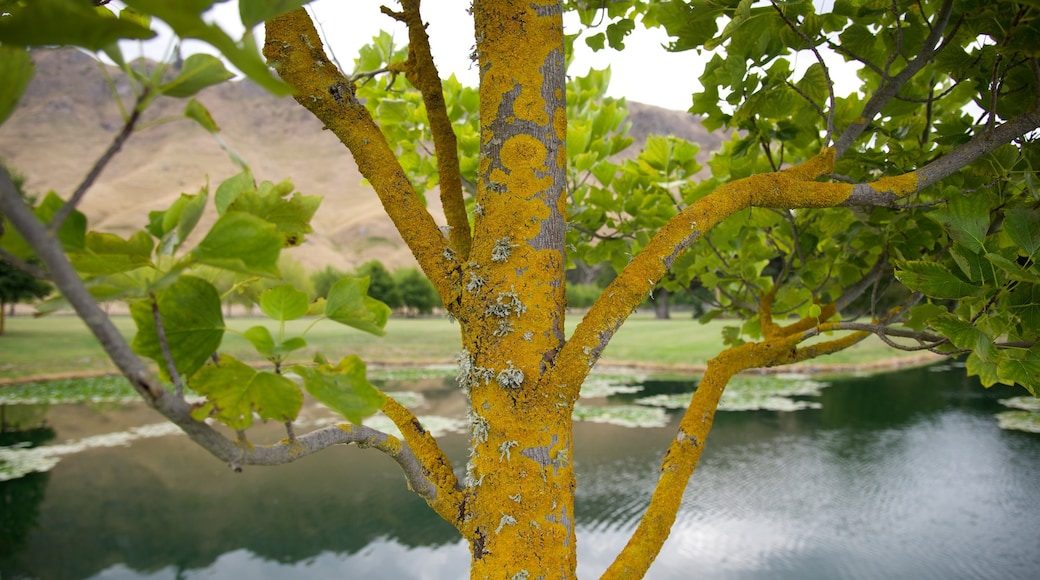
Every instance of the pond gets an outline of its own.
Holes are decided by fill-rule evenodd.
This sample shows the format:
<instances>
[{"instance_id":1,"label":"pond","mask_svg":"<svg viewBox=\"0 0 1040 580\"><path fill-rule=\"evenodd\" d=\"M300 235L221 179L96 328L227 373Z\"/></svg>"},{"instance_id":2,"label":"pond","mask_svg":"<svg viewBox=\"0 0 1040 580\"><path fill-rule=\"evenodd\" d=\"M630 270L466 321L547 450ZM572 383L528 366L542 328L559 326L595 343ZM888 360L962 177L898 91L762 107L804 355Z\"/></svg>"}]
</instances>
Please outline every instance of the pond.
<instances>
[{"instance_id":1,"label":"pond","mask_svg":"<svg viewBox=\"0 0 1040 580\"><path fill-rule=\"evenodd\" d=\"M788 394L756 410L721 411L672 533L648 578L731 578L751 579L1034 578L1040 567L1040 434L1000 429L996 415L1008 409L1000 402L1025 391L1003 387L985 390L961 368L939 366L820 383L792 377L746 380L752 389L780 382ZM349 447L332 449L284 467L247 469L238 475L157 422L159 417L139 403L98 402L89 404L5 405L4 420L37 427L4 436L1 460L13 464L38 449L36 471L0 483L0 578L84 579L277 578L466 579L469 553L457 534L408 490L394 464L377 452ZM693 389L694 382L622 377L590 383L575 430L575 463L579 484L576 510L580 578L597 578L627 539L651 494L662 451L674 433L680 412L668 405ZM450 379L383 380L386 390L413 390L407 401L420 415L435 417L445 449L461 471L467 451L460 420L466 407ZM303 419L314 425L332 420L320 407L308 406ZM738 392L727 401L732 410L761 407Z\"/></svg>"}]
</instances>

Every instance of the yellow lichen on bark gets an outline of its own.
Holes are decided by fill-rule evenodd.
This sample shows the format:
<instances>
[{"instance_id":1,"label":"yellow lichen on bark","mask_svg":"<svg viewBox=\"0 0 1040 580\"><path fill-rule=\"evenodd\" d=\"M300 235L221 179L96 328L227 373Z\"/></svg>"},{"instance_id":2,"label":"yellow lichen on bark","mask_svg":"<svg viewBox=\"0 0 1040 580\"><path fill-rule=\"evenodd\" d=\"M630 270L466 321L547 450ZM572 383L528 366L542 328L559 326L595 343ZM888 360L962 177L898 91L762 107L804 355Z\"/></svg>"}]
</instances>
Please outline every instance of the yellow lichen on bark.
<instances>
[{"instance_id":1,"label":"yellow lichen on bark","mask_svg":"<svg viewBox=\"0 0 1040 580\"><path fill-rule=\"evenodd\" d=\"M449 235L453 246L462 260L469 256L471 236L463 195L456 136L447 112L442 85L433 59L425 26L421 18L419 0L402 0L402 13L395 13L384 7L384 11L389 12L407 25L409 30L408 57L402 68L408 81L420 91L426 108L435 147L438 172L439 195L450 230Z\"/></svg>"},{"instance_id":2,"label":"yellow lichen on bark","mask_svg":"<svg viewBox=\"0 0 1040 580\"><path fill-rule=\"evenodd\" d=\"M382 410L395 424L423 468L427 478L437 490L436 498L426 498L430 506L446 521L458 525L459 506L462 500L461 492L457 489L458 481L451 464L432 436L424 429L414 415L392 398L386 397ZM397 453L401 450L400 441L397 442Z\"/></svg>"},{"instance_id":3,"label":"yellow lichen on bark","mask_svg":"<svg viewBox=\"0 0 1040 580\"><path fill-rule=\"evenodd\" d=\"M869 184L875 191L890 193L897 197L903 197L917 191L918 187L918 178L916 172L911 172L901 175L881 178L876 181Z\"/></svg>"},{"instance_id":4,"label":"yellow lichen on bark","mask_svg":"<svg viewBox=\"0 0 1040 580\"><path fill-rule=\"evenodd\" d=\"M570 465L571 433L570 405L542 380L563 340L564 273L562 196L565 179L565 134L562 16L559 3L504 0L477 0L473 6L481 80L481 153L477 194L478 207L471 253L465 267L460 321L464 326L460 378L470 395L472 436L463 532L470 541L473 578L521 576L571 578L576 568L573 517L574 476Z\"/></svg>"}]
</instances>

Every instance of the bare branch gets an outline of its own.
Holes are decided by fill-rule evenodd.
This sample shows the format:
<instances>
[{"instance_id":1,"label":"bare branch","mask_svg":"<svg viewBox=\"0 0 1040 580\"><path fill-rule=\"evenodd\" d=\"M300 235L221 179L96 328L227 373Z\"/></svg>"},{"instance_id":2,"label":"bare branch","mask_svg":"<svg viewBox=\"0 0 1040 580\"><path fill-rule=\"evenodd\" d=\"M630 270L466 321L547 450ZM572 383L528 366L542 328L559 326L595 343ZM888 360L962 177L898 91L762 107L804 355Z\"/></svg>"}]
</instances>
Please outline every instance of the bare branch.
<instances>
[{"instance_id":1,"label":"bare branch","mask_svg":"<svg viewBox=\"0 0 1040 580\"><path fill-rule=\"evenodd\" d=\"M170 377L176 388L177 397L183 397L183 381L177 369L170 350L166 334L164 328L156 297L153 292L150 296L152 313L160 346Z\"/></svg>"},{"instance_id":2,"label":"bare branch","mask_svg":"<svg viewBox=\"0 0 1040 580\"><path fill-rule=\"evenodd\" d=\"M875 285L887 268L887 251L883 251L870 271L858 282L847 289L836 301L836 308L837 312L841 312L850 304L865 292L869 288Z\"/></svg>"},{"instance_id":3,"label":"bare branch","mask_svg":"<svg viewBox=\"0 0 1040 580\"><path fill-rule=\"evenodd\" d=\"M119 151L132 134L137 123L145 107L145 103L148 98L148 92L146 88L138 97L130 116L104 153L99 158L69 199L54 215L48 227L51 232L57 232L67 218L78 205L88 190L100 175L103 170Z\"/></svg>"},{"instance_id":4,"label":"bare branch","mask_svg":"<svg viewBox=\"0 0 1040 580\"><path fill-rule=\"evenodd\" d=\"M50 276L47 272L31 263L21 259L0 248L0 261L3 261L27 273L36 278L43 280L49 280Z\"/></svg>"}]
</instances>

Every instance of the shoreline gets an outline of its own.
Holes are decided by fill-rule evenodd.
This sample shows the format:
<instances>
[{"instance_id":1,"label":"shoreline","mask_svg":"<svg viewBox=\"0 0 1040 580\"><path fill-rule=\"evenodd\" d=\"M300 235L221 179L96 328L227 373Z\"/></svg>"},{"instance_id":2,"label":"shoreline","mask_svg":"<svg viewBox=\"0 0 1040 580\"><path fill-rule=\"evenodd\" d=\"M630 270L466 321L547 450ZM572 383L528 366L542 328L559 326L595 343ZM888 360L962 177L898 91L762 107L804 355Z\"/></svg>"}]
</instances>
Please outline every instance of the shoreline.
<instances>
[{"instance_id":1,"label":"shoreline","mask_svg":"<svg viewBox=\"0 0 1040 580\"><path fill-rule=\"evenodd\" d=\"M853 374L867 372L881 372L923 366L945 360L949 357L928 352L923 352L911 356L891 357L860 363L821 363L805 362L782 366L752 369L739 374L760 375L790 373L813 375ZM600 361L593 370L600 372L634 371L661 374L685 374L699 376L705 372L706 364L669 365L657 363L634 361ZM108 370L72 371L16 377L0 378L0 388L17 385L71 379L80 379L121 374L116 369ZM435 367L454 366L457 362L447 359L409 359L405 360L380 360L364 361L369 369L418 369Z\"/></svg>"}]
</instances>

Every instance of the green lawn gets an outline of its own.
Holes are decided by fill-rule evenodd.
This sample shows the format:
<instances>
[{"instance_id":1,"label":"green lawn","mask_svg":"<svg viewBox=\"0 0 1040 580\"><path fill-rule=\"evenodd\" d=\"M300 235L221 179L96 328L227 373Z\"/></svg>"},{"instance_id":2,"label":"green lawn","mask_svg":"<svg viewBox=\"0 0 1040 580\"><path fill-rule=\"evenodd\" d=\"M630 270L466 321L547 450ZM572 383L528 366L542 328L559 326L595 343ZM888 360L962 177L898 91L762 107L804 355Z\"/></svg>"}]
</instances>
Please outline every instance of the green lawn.
<instances>
[{"instance_id":1,"label":"green lawn","mask_svg":"<svg viewBox=\"0 0 1040 580\"><path fill-rule=\"evenodd\" d=\"M113 367L80 320L71 316L54 316L36 319L20 316L7 319L7 334L0 336L0 380L48 374L109 370ZM367 361L391 363L453 363L460 346L458 326L442 318L392 318L388 324L386 337L376 337L327 321L317 324L307 335L308 347L297 353L300 360L310 359L318 349L333 360L348 354L357 354ZM679 318L663 321L654 320L650 314L635 314L615 336L603 357L603 363L634 363L670 367L687 367L704 364L722 350L721 329L728 322L719 320L702 326L681 313ZM890 348L873 337L845 352L817 359L814 363L860 365L907 354ZM246 360L259 360L248 341L233 332L228 332L221 350ZM262 322L259 318L228 318L228 328L239 332ZM113 320L127 338L133 335L133 325L128 316L114 316ZM295 321L287 325L288 336L301 332L310 322ZM569 333L580 318L572 316L567 324ZM276 325L270 324L271 331L276 332Z\"/></svg>"}]
</instances>

